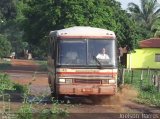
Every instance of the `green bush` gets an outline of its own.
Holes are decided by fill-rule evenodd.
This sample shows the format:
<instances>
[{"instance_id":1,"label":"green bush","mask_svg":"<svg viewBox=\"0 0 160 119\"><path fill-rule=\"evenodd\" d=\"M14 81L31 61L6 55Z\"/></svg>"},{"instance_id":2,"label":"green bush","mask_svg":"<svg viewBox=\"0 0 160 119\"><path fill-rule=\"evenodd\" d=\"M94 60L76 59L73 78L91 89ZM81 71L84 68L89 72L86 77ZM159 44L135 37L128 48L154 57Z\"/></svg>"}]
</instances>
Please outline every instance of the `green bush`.
<instances>
[{"instance_id":1,"label":"green bush","mask_svg":"<svg viewBox=\"0 0 160 119\"><path fill-rule=\"evenodd\" d=\"M157 89L151 81L151 79L150 79L152 74L156 75L155 74L155 71L150 71L150 73L148 73L148 70L144 70L143 73L143 80L141 80L141 78L142 70L133 70L133 75L131 71L125 72L125 83L127 84L131 84L139 93L139 94L136 100L137 102L149 105L160 106L160 94Z\"/></svg>"},{"instance_id":2,"label":"green bush","mask_svg":"<svg viewBox=\"0 0 160 119\"><path fill-rule=\"evenodd\" d=\"M11 44L10 42L9 42L5 36L0 34L0 58L9 56L11 51L11 47L12 49Z\"/></svg>"},{"instance_id":3,"label":"green bush","mask_svg":"<svg viewBox=\"0 0 160 119\"><path fill-rule=\"evenodd\" d=\"M52 107L50 108L44 109L42 110L40 115L40 119L48 119L49 116L51 119L64 119L69 116L69 114L67 110L67 108L64 108L60 107L60 103L56 100L52 99Z\"/></svg>"},{"instance_id":4,"label":"green bush","mask_svg":"<svg viewBox=\"0 0 160 119\"><path fill-rule=\"evenodd\" d=\"M16 92L23 93L27 92L28 88L27 90L27 87L19 84L14 84L14 86L13 87Z\"/></svg>"},{"instance_id":5,"label":"green bush","mask_svg":"<svg viewBox=\"0 0 160 119\"><path fill-rule=\"evenodd\" d=\"M13 85L13 84L9 78L10 77L6 74L4 74L0 73L0 92L4 91L5 90L14 90Z\"/></svg>"},{"instance_id":6,"label":"green bush","mask_svg":"<svg viewBox=\"0 0 160 119\"><path fill-rule=\"evenodd\" d=\"M17 119L33 119L33 111L32 113L33 109L31 108L33 108L31 104L27 103L26 103L24 104L20 107L20 108L18 112Z\"/></svg>"},{"instance_id":7,"label":"green bush","mask_svg":"<svg viewBox=\"0 0 160 119\"><path fill-rule=\"evenodd\" d=\"M156 90L155 86L151 85L147 84L149 85L146 85L142 87L142 91L152 93L156 93L157 92L157 88Z\"/></svg>"}]
</instances>

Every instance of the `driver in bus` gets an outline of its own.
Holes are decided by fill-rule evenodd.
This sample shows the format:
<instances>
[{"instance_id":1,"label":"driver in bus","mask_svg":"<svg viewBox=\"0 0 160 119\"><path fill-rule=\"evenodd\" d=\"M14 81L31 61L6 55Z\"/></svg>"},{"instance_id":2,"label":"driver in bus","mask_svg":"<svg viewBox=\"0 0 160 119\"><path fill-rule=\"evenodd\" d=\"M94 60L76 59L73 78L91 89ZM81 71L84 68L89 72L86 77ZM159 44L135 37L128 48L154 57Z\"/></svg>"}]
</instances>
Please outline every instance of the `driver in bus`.
<instances>
[{"instance_id":1,"label":"driver in bus","mask_svg":"<svg viewBox=\"0 0 160 119\"><path fill-rule=\"evenodd\" d=\"M97 54L99 55L96 56L97 59L104 60L109 60L110 59L108 54L106 54L106 49L104 48L102 48L101 52Z\"/></svg>"}]
</instances>

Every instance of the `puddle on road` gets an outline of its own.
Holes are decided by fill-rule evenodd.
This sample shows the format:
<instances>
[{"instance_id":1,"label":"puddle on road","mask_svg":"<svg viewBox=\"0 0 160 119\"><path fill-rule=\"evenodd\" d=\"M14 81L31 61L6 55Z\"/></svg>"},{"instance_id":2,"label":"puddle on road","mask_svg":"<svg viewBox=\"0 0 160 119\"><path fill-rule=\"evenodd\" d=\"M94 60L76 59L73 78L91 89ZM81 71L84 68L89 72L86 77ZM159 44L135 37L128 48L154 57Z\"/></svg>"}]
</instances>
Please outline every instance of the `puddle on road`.
<instances>
[{"instance_id":1,"label":"puddle on road","mask_svg":"<svg viewBox=\"0 0 160 119\"><path fill-rule=\"evenodd\" d=\"M35 96L31 95L29 96L28 97L28 102L31 103L45 104L45 103L49 104L52 103L52 98L49 96Z\"/></svg>"}]
</instances>

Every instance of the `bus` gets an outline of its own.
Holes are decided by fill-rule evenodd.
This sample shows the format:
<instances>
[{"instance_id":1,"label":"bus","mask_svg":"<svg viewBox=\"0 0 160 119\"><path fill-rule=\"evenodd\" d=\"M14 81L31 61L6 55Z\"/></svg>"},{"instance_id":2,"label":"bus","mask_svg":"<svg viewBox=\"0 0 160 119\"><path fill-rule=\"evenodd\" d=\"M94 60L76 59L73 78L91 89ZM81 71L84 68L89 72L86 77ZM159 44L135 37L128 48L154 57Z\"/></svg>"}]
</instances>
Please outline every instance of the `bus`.
<instances>
[{"instance_id":1,"label":"bus","mask_svg":"<svg viewBox=\"0 0 160 119\"><path fill-rule=\"evenodd\" d=\"M103 95L114 95L117 91L117 75L118 67L117 69L116 37L114 32L106 29L99 28L87 26L75 26L73 27L67 28L59 30L51 31L49 35L49 43L48 66L48 82L51 89L51 92L55 97L72 96L74 95L77 96ZM105 58L99 59L96 55L101 51L102 47L104 51L105 50L108 55L106 60Z\"/></svg>"}]
</instances>

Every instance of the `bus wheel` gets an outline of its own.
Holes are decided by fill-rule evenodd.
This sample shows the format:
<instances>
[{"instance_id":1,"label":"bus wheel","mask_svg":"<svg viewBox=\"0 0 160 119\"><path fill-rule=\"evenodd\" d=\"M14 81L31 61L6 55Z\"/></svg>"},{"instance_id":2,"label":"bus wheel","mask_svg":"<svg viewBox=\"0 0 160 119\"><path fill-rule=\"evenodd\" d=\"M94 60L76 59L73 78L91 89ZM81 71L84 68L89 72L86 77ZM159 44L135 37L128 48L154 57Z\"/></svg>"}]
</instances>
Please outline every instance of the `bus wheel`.
<instances>
[{"instance_id":1,"label":"bus wheel","mask_svg":"<svg viewBox=\"0 0 160 119\"><path fill-rule=\"evenodd\" d=\"M52 98L53 96L55 100L64 100L64 95L57 94L54 92L51 93Z\"/></svg>"},{"instance_id":2,"label":"bus wheel","mask_svg":"<svg viewBox=\"0 0 160 119\"><path fill-rule=\"evenodd\" d=\"M60 94L59 94L57 98L59 102L60 101L62 103L66 102L65 101L65 96Z\"/></svg>"}]
</instances>

